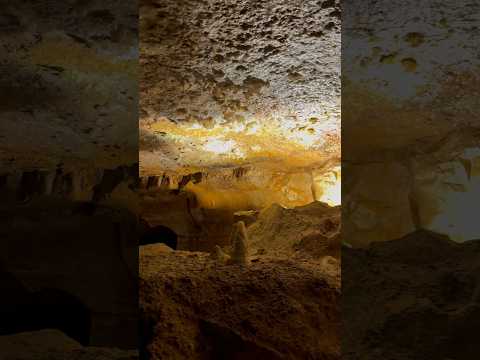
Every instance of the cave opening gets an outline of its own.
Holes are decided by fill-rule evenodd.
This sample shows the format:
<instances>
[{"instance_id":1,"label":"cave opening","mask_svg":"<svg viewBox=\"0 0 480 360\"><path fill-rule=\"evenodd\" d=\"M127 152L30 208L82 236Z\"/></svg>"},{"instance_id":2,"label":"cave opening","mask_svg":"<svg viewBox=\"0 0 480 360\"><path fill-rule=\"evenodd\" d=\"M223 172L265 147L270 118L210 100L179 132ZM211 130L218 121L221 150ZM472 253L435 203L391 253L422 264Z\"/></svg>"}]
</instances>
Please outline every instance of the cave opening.
<instances>
[{"instance_id":1,"label":"cave opening","mask_svg":"<svg viewBox=\"0 0 480 360\"><path fill-rule=\"evenodd\" d=\"M79 299L73 295L65 291L57 289L43 289L33 295L36 302L37 315L34 316L37 322L36 326L41 326L44 328L55 328L60 330L73 339L85 346L89 345L90 341L91 328L92 324L92 316L91 312L85 304Z\"/></svg>"},{"instance_id":2,"label":"cave opening","mask_svg":"<svg viewBox=\"0 0 480 360\"><path fill-rule=\"evenodd\" d=\"M19 333L43 330L48 329L55 329L59 330L85 347L90 343L92 319L91 318L91 313L87 306L75 296L65 291L57 289L45 289L35 292L28 292L17 284L15 294L8 294L7 297L11 296L14 303L9 305L5 304L2 314L2 321L0 327L0 335L11 335ZM19 281L13 280L16 284Z\"/></svg>"},{"instance_id":3,"label":"cave opening","mask_svg":"<svg viewBox=\"0 0 480 360\"><path fill-rule=\"evenodd\" d=\"M173 230L165 226L160 225L147 229L146 232L140 237L139 245L148 245L162 243L174 250L178 249L177 248L178 242L178 236Z\"/></svg>"}]
</instances>

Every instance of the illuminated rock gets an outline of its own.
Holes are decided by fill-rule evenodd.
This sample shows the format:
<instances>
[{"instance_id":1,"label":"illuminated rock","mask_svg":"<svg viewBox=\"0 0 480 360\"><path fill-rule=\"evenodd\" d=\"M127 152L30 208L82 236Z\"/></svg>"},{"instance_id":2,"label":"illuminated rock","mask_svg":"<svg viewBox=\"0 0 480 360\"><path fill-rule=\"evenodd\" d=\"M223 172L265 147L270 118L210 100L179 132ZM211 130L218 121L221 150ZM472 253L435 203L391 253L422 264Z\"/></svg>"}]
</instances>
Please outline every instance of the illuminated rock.
<instances>
[{"instance_id":1,"label":"illuminated rock","mask_svg":"<svg viewBox=\"0 0 480 360\"><path fill-rule=\"evenodd\" d=\"M142 3L140 10L140 64L142 68L141 86L140 151L141 174L146 176L172 172L180 174L191 174L197 171L211 173L220 168L228 169L249 166L267 171L284 173L288 184L274 184L272 191L282 192L287 201L298 204L313 201L311 194L306 197L302 177L313 169L329 172L340 160L340 2L327 2L323 7L312 1L300 3L280 1L246 4L235 0L227 5L224 1L216 0L196 4L169 0L161 2Z\"/></svg>"}]
</instances>

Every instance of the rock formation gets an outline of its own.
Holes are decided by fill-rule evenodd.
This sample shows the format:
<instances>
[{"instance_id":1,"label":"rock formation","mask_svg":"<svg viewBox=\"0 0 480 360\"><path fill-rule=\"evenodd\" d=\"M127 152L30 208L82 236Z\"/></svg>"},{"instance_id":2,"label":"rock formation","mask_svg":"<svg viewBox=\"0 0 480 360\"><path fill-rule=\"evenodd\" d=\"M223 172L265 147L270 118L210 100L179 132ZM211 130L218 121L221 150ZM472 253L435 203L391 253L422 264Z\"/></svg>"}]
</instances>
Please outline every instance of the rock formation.
<instances>
[{"instance_id":1,"label":"rock formation","mask_svg":"<svg viewBox=\"0 0 480 360\"><path fill-rule=\"evenodd\" d=\"M211 258L221 264L225 264L230 262L231 258L231 256L225 253L220 246L216 245L212 253L211 254Z\"/></svg>"},{"instance_id":2,"label":"rock formation","mask_svg":"<svg viewBox=\"0 0 480 360\"><path fill-rule=\"evenodd\" d=\"M342 337L343 356L346 360L379 358L386 359L418 359L423 360L445 358L467 360L475 358L479 350L479 344L474 335L473 329L478 328L479 311L480 268L478 264L478 258L480 254L480 244L478 240L459 244L449 240L446 236L422 230L408 234L402 238L373 244L369 249L342 248L342 314L345 327Z\"/></svg>"},{"instance_id":3,"label":"rock formation","mask_svg":"<svg viewBox=\"0 0 480 360\"><path fill-rule=\"evenodd\" d=\"M278 260L272 257L256 257L249 266L239 271L239 267L226 264L220 264L207 253L179 251L161 252L153 248L162 244L142 249L140 261L140 325L143 336L142 353L148 359L229 359L240 358L263 359L281 359L287 357L292 360L317 359L340 360L340 281L338 264L321 266L306 261L301 263L291 259Z\"/></svg>"},{"instance_id":4,"label":"rock formation","mask_svg":"<svg viewBox=\"0 0 480 360\"><path fill-rule=\"evenodd\" d=\"M315 258L327 255L332 255L338 258L340 254L340 207L330 207L323 203L317 202L304 206L286 210L277 204L265 209L260 213L257 221L248 227L249 243L252 253L258 252L273 255L290 258L298 254Z\"/></svg>"},{"instance_id":5,"label":"rock formation","mask_svg":"<svg viewBox=\"0 0 480 360\"><path fill-rule=\"evenodd\" d=\"M248 249L248 238L244 222L240 221L234 225L231 236L232 251L231 256L231 260L233 264L237 264L242 266L246 266L249 262L248 257L249 256Z\"/></svg>"},{"instance_id":6,"label":"rock formation","mask_svg":"<svg viewBox=\"0 0 480 360\"><path fill-rule=\"evenodd\" d=\"M113 348L95 347L84 347L61 332L57 330L48 329L34 332L25 332L20 334L5 336L0 336L0 347L2 350L2 360L63 360L67 359L90 360L96 360L100 359L109 360L138 360L138 352L134 350L122 350Z\"/></svg>"},{"instance_id":7,"label":"rock formation","mask_svg":"<svg viewBox=\"0 0 480 360\"><path fill-rule=\"evenodd\" d=\"M294 258L294 245L287 239L289 252L280 261L275 252L278 242L272 241L266 254L249 254L250 231L262 209L276 206L293 210L319 200L338 206L340 201L340 3L336 1L274 1L212 0L201 1L141 0L140 5L140 65L142 69L140 84L140 214L153 226L167 226L178 234L179 250L173 252L155 251L156 245L141 249L140 313L143 333L142 354L152 359L203 359L244 358L339 359L338 317L339 261L325 260L323 266L318 257L299 250ZM317 238L305 240L314 250L328 243ZM289 234L281 218L275 225L281 236ZM304 228L317 226L319 221L306 222ZM229 248L229 260L221 250ZM266 230L269 240L274 235ZM246 230L244 220L250 224Z\"/></svg>"}]
</instances>

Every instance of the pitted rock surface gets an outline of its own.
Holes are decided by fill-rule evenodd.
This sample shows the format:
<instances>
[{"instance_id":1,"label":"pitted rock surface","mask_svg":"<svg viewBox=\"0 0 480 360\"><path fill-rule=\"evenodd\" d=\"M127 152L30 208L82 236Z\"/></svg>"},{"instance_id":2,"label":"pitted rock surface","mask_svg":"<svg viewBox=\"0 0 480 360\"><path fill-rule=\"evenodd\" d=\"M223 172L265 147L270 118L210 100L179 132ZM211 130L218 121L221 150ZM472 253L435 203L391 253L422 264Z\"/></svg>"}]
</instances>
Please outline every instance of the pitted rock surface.
<instances>
[{"instance_id":1,"label":"pitted rock surface","mask_svg":"<svg viewBox=\"0 0 480 360\"><path fill-rule=\"evenodd\" d=\"M335 1L222 1L218 0L198 1L170 1L142 1L140 10L141 118L140 162L143 174L160 173L165 170L190 171L214 167L225 167L248 163L275 163L277 168L288 167L312 167L334 158L338 160L340 145L339 121L340 101L340 4Z\"/></svg>"}]
</instances>

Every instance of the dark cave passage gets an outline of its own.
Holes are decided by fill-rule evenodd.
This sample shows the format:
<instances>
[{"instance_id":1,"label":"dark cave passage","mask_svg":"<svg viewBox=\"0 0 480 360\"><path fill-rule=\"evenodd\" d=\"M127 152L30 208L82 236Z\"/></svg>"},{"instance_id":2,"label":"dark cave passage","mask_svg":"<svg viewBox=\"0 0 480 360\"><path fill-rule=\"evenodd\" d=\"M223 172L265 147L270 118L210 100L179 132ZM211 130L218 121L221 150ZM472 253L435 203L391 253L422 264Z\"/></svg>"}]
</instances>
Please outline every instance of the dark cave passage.
<instances>
[{"instance_id":1,"label":"dark cave passage","mask_svg":"<svg viewBox=\"0 0 480 360\"><path fill-rule=\"evenodd\" d=\"M140 239L139 245L146 245L159 243L163 243L176 251L178 242L177 235L174 231L169 228L165 226L156 226L148 229L143 235Z\"/></svg>"},{"instance_id":2,"label":"dark cave passage","mask_svg":"<svg viewBox=\"0 0 480 360\"><path fill-rule=\"evenodd\" d=\"M8 304L4 303L1 312L0 335L6 335L40 330L45 329L56 329L61 331L84 346L88 345L90 340L91 324L91 314L89 310L82 302L72 295L65 291L56 289L43 289L37 292L32 293L25 291L19 287L15 293L5 295L14 295L9 299Z\"/></svg>"},{"instance_id":3,"label":"dark cave passage","mask_svg":"<svg viewBox=\"0 0 480 360\"><path fill-rule=\"evenodd\" d=\"M39 311L36 317L40 326L59 329L67 335L85 346L89 345L91 328L91 314L89 309L78 299L72 295L64 291L55 289L45 289L33 294L35 300Z\"/></svg>"}]
</instances>

